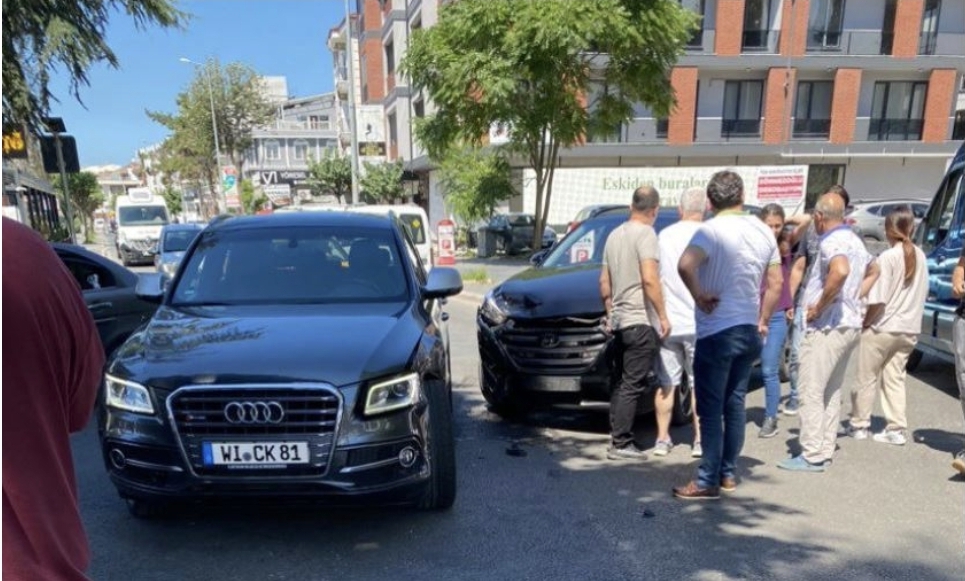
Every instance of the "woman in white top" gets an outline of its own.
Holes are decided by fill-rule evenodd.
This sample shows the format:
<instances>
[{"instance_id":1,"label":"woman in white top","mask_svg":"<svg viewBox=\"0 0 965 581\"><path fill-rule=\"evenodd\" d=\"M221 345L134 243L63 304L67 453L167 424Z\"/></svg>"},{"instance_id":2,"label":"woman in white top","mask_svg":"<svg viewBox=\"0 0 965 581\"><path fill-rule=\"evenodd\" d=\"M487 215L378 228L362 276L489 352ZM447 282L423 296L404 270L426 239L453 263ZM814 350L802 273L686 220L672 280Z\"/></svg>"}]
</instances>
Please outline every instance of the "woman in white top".
<instances>
[{"instance_id":1,"label":"woman in white top","mask_svg":"<svg viewBox=\"0 0 965 581\"><path fill-rule=\"evenodd\" d=\"M848 433L856 439L865 439L869 437L870 419L878 387L881 386L882 406L887 424L885 430L872 436L875 441L897 445L905 445L907 427L905 384L907 359L914 348L920 331L924 304L928 289L928 279L925 254L909 240L914 227L914 216L910 208L903 206L893 211L885 218L885 234L891 247L878 257L880 276L870 292L859 348L856 388L852 393L852 411Z\"/></svg>"}]
</instances>

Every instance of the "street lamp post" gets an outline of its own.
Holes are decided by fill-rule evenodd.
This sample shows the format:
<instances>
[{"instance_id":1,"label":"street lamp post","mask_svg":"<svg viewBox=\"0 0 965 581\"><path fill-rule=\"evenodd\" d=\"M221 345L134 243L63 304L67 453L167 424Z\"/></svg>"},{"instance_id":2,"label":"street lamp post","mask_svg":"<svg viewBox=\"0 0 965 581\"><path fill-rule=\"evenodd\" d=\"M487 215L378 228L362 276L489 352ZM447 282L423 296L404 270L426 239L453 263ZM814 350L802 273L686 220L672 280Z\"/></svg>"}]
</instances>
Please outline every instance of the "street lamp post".
<instances>
[{"instance_id":1,"label":"street lamp post","mask_svg":"<svg viewBox=\"0 0 965 581\"><path fill-rule=\"evenodd\" d=\"M218 175L217 184L217 200L220 212L226 211L226 201L224 197L221 185L221 154L213 94L213 85L209 74L205 72L204 76L208 89L212 123L212 127L215 145L216 155L216 166ZM185 57L180 57L180 62L194 65L196 67L201 67L201 64Z\"/></svg>"},{"instance_id":2,"label":"street lamp post","mask_svg":"<svg viewBox=\"0 0 965 581\"><path fill-rule=\"evenodd\" d=\"M349 8L349 0L345 0L344 4L347 34L346 43L348 70L350 128L351 164L351 190L352 204L356 206L359 202L359 177L360 173L357 128L357 120L354 78L355 74L354 57L352 46L354 36L351 15Z\"/></svg>"}]
</instances>

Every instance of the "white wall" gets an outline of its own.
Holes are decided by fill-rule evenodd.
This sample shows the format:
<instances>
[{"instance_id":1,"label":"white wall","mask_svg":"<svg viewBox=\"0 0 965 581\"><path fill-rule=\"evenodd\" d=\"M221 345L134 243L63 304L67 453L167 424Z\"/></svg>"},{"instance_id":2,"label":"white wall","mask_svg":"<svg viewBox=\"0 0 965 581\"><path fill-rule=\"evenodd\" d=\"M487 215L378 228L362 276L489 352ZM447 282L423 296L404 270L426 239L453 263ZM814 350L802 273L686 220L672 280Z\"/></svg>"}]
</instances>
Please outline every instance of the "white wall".
<instances>
[{"instance_id":1,"label":"white wall","mask_svg":"<svg viewBox=\"0 0 965 581\"><path fill-rule=\"evenodd\" d=\"M907 158L903 164L901 158L886 158L882 159L853 159L845 170L845 186L852 200L907 197L931 199L940 183L944 175L948 160L937 158Z\"/></svg>"}]
</instances>

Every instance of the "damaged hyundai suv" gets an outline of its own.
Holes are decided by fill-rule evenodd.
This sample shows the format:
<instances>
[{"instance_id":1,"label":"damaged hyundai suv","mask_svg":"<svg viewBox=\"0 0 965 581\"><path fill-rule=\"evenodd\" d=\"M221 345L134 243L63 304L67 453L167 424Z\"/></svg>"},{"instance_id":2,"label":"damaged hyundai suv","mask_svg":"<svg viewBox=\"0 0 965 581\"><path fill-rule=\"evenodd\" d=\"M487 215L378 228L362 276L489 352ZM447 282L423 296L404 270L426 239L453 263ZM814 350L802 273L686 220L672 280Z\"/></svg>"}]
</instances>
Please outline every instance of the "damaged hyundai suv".
<instances>
[{"instance_id":1,"label":"damaged hyundai suv","mask_svg":"<svg viewBox=\"0 0 965 581\"><path fill-rule=\"evenodd\" d=\"M138 294L161 303L152 320L120 347L108 365L98 420L103 456L112 481L134 515L151 516L170 501L233 497L364 499L415 504L424 508L449 508L456 494L449 346L443 298L462 292L461 276L453 268L435 268L427 275L412 242L396 218L334 212L231 218L210 226L194 240L166 292L156 274L143 276Z\"/></svg>"}]
</instances>

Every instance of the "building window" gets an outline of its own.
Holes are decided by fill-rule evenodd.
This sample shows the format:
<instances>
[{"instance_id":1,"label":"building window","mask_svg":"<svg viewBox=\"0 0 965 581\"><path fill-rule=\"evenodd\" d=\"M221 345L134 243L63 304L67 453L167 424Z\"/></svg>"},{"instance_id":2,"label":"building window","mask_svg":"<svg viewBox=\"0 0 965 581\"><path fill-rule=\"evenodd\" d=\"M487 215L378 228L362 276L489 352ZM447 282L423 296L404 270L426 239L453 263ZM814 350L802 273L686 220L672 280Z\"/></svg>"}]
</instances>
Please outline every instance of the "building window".
<instances>
[{"instance_id":1,"label":"building window","mask_svg":"<svg viewBox=\"0 0 965 581\"><path fill-rule=\"evenodd\" d=\"M265 159L269 161L277 161L281 159L281 150L279 142L275 141L266 141L264 144Z\"/></svg>"},{"instance_id":2,"label":"building window","mask_svg":"<svg viewBox=\"0 0 965 581\"><path fill-rule=\"evenodd\" d=\"M660 118L656 120L656 137L659 139L665 139L668 137L669 127L669 118Z\"/></svg>"},{"instance_id":3,"label":"building window","mask_svg":"<svg viewBox=\"0 0 965 581\"><path fill-rule=\"evenodd\" d=\"M296 141L293 146L294 152L294 159L299 161L303 161L307 159L309 144L305 141Z\"/></svg>"},{"instance_id":4,"label":"building window","mask_svg":"<svg viewBox=\"0 0 965 581\"><path fill-rule=\"evenodd\" d=\"M596 112L600 105L601 99L608 95L611 89L603 80L591 80L588 87L589 89L587 96L587 109L589 117L589 129L587 137L587 142L592 143L616 143L622 141L622 126L619 124L615 126L604 126L596 116Z\"/></svg>"},{"instance_id":5,"label":"building window","mask_svg":"<svg viewBox=\"0 0 965 581\"><path fill-rule=\"evenodd\" d=\"M703 32L705 9L705 0L680 0L680 5L684 8L693 12L700 16L700 21L697 29L687 43L686 47L692 49L701 49L703 45Z\"/></svg>"},{"instance_id":6,"label":"building window","mask_svg":"<svg viewBox=\"0 0 965 581\"><path fill-rule=\"evenodd\" d=\"M882 33L881 44L879 53L882 55L889 55L892 53L894 37L895 22L897 7L897 0L886 0L882 26Z\"/></svg>"},{"instance_id":7,"label":"building window","mask_svg":"<svg viewBox=\"0 0 965 581\"><path fill-rule=\"evenodd\" d=\"M924 55L934 55L936 50L938 34L938 27L941 4L940 0L925 0L919 46L919 54Z\"/></svg>"},{"instance_id":8,"label":"building window","mask_svg":"<svg viewBox=\"0 0 965 581\"><path fill-rule=\"evenodd\" d=\"M952 140L961 140L965 139L965 109L955 112L952 136Z\"/></svg>"},{"instance_id":9,"label":"building window","mask_svg":"<svg viewBox=\"0 0 965 581\"><path fill-rule=\"evenodd\" d=\"M722 138L760 136L760 123L763 89L763 81L757 80L747 81L727 81L725 85L724 104L721 134Z\"/></svg>"},{"instance_id":10,"label":"building window","mask_svg":"<svg viewBox=\"0 0 965 581\"><path fill-rule=\"evenodd\" d=\"M424 118L425 114L425 105L424 100L420 99L413 103L413 113L416 118Z\"/></svg>"},{"instance_id":11,"label":"building window","mask_svg":"<svg viewBox=\"0 0 965 581\"><path fill-rule=\"evenodd\" d=\"M397 144L398 138L397 117L395 113L392 113L387 116L387 120L389 133L389 141L390 147L395 147Z\"/></svg>"},{"instance_id":12,"label":"building window","mask_svg":"<svg viewBox=\"0 0 965 581\"><path fill-rule=\"evenodd\" d=\"M769 38L771 32L769 28L770 20L770 0L746 0L744 7L744 21L742 45L742 50L749 51L767 51L770 46Z\"/></svg>"},{"instance_id":13,"label":"building window","mask_svg":"<svg viewBox=\"0 0 965 581\"><path fill-rule=\"evenodd\" d=\"M833 81L803 81L798 83L793 126L793 137L828 137L830 133L832 97L833 95Z\"/></svg>"},{"instance_id":14,"label":"building window","mask_svg":"<svg viewBox=\"0 0 965 581\"><path fill-rule=\"evenodd\" d=\"M394 74L395 68L394 48L394 44L390 41L384 48L386 68L386 73L390 75Z\"/></svg>"},{"instance_id":15,"label":"building window","mask_svg":"<svg viewBox=\"0 0 965 581\"><path fill-rule=\"evenodd\" d=\"M920 140L924 123L923 118L927 86L927 82L876 82L873 96L869 135L870 141L913 140Z\"/></svg>"},{"instance_id":16,"label":"building window","mask_svg":"<svg viewBox=\"0 0 965 581\"><path fill-rule=\"evenodd\" d=\"M807 49L812 50L839 49L840 45L842 32L844 8L844 0L811 0L808 30Z\"/></svg>"}]
</instances>

